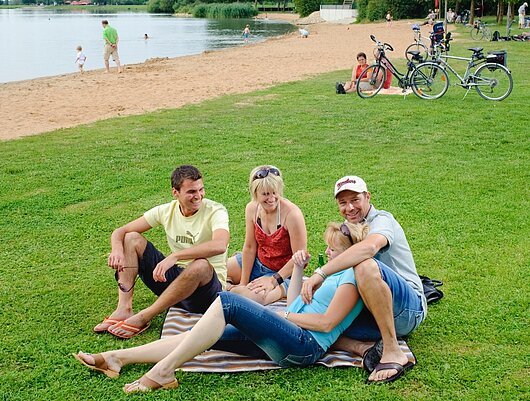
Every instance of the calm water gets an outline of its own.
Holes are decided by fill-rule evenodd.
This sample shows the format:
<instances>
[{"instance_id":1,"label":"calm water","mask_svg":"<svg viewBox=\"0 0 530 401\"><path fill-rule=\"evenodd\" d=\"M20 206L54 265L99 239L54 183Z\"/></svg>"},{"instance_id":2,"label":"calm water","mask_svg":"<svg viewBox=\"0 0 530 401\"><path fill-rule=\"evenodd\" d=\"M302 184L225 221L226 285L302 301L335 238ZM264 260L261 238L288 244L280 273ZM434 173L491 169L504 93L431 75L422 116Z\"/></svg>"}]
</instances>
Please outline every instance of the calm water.
<instances>
[{"instance_id":1,"label":"calm water","mask_svg":"<svg viewBox=\"0 0 530 401\"><path fill-rule=\"evenodd\" d=\"M133 64L157 57L174 57L197 54L206 50L243 45L241 33L246 23L250 24L253 35L250 42L262 41L269 37L280 35L294 30L293 26L282 21L214 20L175 17L142 13L97 14L86 12L57 12L35 9L2 9L0 13L0 82L8 82L67 73L76 72L76 46L81 45L87 57L86 70L103 68L103 46L101 20L106 18L112 26L117 29L120 37L119 52L122 64ZM151 39L143 39L146 32Z\"/></svg>"}]
</instances>

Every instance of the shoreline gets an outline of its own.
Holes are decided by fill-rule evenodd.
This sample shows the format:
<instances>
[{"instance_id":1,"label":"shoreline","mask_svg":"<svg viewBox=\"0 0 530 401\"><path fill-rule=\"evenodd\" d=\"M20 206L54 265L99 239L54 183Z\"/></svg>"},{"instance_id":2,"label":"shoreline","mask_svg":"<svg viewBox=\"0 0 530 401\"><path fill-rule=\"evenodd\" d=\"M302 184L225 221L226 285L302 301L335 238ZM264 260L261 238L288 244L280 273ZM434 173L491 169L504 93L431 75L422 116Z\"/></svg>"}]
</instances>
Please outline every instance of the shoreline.
<instances>
[{"instance_id":1,"label":"shoreline","mask_svg":"<svg viewBox=\"0 0 530 401\"><path fill-rule=\"evenodd\" d=\"M149 59L142 63L125 65L123 74L117 74L114 66L109 74L104 74L103 69L88 71L83 74L73 73L0 84L0 104L11 106L0 108L0 118L3 123L0 129L0 140L8 140L121 116L138 115L163 109L176 108L229 94L246 93L270 87L282 83L299 80L322 73L352 68L355 61L355 54L361 50L371 55L373 44L368 36L372 34L394 46L393 58L402 58L405 48L412 42L411 21L396 21L391 28L387 28L385 23L373 24L344 24L320 23L309 25L310 37L302 40L296 32L269 39L263 42L230 48L206 51L198 55L169 58ZM298 19L296 14L279 14L293 22ZM276 14L266 13L269 18L276 19ZM334 83L330 82L330 90L334 90Z\"/></svg>"}]
</instances>

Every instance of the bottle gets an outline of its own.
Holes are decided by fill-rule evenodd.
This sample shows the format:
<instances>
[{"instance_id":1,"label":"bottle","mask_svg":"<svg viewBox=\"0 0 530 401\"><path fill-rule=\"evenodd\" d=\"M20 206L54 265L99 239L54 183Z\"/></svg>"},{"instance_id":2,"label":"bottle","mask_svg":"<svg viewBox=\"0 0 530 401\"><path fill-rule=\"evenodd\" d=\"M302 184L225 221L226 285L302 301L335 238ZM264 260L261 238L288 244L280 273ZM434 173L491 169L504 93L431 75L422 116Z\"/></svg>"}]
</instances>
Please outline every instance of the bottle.
<instances>
[{"instance_id":1,"label":"bottle","mask_svg":"<svg viewBox=\"0 0 530 401\"><path fill-rule=\"evenodd\" d=\"M318 256L318 264L317 268L319 268L323 266L325 264L324 259L324 255L321 253L319 253Z\"/></svg>"}]
</instances>

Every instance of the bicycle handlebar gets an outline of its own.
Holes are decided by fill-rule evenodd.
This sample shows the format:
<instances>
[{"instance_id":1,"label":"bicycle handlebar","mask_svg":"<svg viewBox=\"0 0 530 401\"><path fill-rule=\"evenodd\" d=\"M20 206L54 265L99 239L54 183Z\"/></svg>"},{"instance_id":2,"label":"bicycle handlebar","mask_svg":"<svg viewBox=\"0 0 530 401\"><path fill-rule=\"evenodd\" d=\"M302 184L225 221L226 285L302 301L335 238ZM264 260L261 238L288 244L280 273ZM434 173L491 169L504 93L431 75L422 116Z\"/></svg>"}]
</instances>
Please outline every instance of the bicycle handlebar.
<instances>
[{"instance_id":1,"label":"bicycle handlebar","mask_svg":"<svg viewBox=\"0 0 530 401\"><path fill-rule=\"evenodd\" d=\"M371 40L376 43L377 46L381 49L390 51L394 51L393 47L389 44L385 42L384 43L377 40L375 36L374 35L370 35Z\"/></svg>"}]
</instances>

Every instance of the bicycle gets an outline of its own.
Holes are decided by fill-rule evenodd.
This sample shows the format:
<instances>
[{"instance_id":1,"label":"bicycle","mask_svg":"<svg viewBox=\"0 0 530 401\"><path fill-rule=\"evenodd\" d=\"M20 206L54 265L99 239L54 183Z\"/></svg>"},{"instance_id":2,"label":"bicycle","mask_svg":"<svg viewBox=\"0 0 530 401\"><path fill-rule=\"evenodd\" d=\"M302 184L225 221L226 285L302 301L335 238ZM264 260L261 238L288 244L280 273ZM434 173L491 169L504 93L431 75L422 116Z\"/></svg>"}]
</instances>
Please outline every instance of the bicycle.
<instances>
[{"instance_id":1,"label":"bicycle","mask_svg":"<svg viewBox=\"0 0 530 401\"><path fill-rule=\"evenodd\" d=\"M483 53L483 48L478 47L467 49L473 52L471 58L465 57L451 56L446 53L436 50L439 45L435 45L436 64L440 65L444 70L449 69L457 78L459 82L454 84L467 90L464 99L473 87L483 99L489 100L500 101L509 96L513 88L513 79L510 71L506 66L507 55L505 51L491 52L485 57ZM461 77L448 62L449 59L469 61L465 72ZM448 39L444 49L448 49ZM477 66L479 67L473 72L470 71Z\"/></svg>"},{"instance_id":2,"label":"bicycle","mask_svg":"<svg viewBox=\"0 0 530 401\"><path fill-rule=\"evenodd\" d=\"M414 33L414 41L416 42L408 46L405 51L405 56L408 61L413 61L411 56L410 51L418 51L423 60L427 60L430 54L428 46L423 42L420 27L416 24L411 27Z\"/></svg>"},{"instance_id":3,"label":"bicycle","mask_svg":"<svg viewBox=\"0 0 530 401\"><path fill-rule=\"evenodd\" d=\"M376 54L376 63L366 67L359 76L356 82L356 90L358 95L362 98L370 98L375 96L383 87L388 78L393 75L397 78L399 87L406 93L407 89L411 88L414 94L423 99L437 99L445 94L449 86L447 72L436 63L423 61L418 51L410 51L413 61L408 61L406 74L400 73L386 56L385 51L393 51L391 44L379 42L373 34L369 36L377 45ZM415 60L418 64L414 63Z\"/></svg>"},{"instance_id":4,"label":"bicycle","mask_svg":"<svg viewBox=\"0 0 530 401\"><path fill-rule=\"evenodd\" d=\"M480 40L485 39L489 41L491 41L493 35L492 31L488 28L486 24L484 23L479 19L474 24L470 32L471 38L475 40Z\"/></svg>"}]
</instances>

